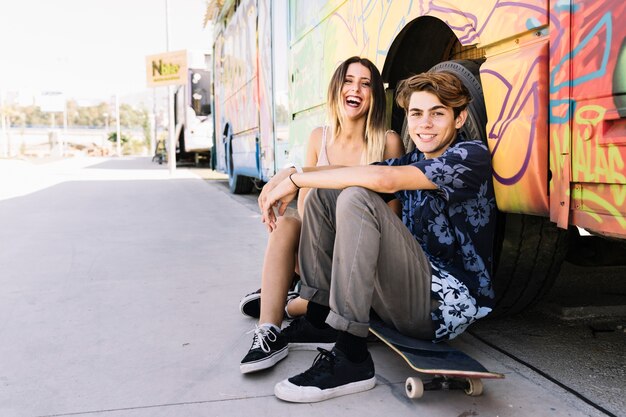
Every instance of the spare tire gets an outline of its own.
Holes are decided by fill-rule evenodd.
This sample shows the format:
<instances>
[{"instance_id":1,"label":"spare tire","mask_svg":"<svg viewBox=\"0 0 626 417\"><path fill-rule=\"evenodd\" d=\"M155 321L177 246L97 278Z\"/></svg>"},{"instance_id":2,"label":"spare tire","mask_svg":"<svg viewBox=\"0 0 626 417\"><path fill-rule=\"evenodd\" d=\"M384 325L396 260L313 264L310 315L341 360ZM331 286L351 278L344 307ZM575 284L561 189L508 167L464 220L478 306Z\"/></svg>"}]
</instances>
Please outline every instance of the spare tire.
<instances>
[{"instance_id":1,"label":"spare tire","mask_svg":"<svg viewBox=\"0 0 626 417\"><path fill-rule=\"evenodd\" d=\"M441 62L430 69L429 72L449 72L457 76L463 83L469 91L472 99L467 108L468 112L468 116L464 125L461 129L465 134L468 139L481 139L485 145L487 140L486 133L486 129L487 117L483 92L479 76L480 63L470 60L454 60Z\"/></svg>"},{"instance_id":2,"label":"spare tire","mask_svg":"<svg viewBox=\"0 0 626 417\"><path fill-rule=\"evenodd\" d=\"M461 130L468 139L480 139L483 143L487 144L486 131L487 118L483 92L479 76L480 62L469 60L453 60L442 62L432 67L429 72L450 72L459 78L464 84L470 93L472 100L467 107L468 113L467 119ZM403 140L406 150L410 151L414 149L414 145L408 134L406 117L403 122L401 136Z\"/></svg>"}]
</instances>

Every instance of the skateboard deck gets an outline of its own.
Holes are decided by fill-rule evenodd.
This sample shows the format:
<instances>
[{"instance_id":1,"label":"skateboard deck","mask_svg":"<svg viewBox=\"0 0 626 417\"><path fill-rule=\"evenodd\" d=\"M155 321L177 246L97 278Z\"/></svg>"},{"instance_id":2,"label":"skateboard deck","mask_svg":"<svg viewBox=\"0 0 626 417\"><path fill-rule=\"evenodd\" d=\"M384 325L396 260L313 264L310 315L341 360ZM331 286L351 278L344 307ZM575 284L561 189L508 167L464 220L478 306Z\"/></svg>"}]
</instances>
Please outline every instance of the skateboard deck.
<instances>
[{"instance_id":1,"label":"skateboard deck","mask_svg":"<svg viewBox=\"0 0 626 417\"><path fill-rule=\"evenodd\" d=\"M482 394L482 379L504 379L504 374L490 372L480 363L466 354L445 343L436 343L415 339L402 334L378 320L371 320L370 325L370 332L403 358L411 367L415 371L426 376L425 382L418 378L408 378L405 385L407 395L411 398L418 398L422 396L424 390L451 389L463 389L468 395L477 396Z\"/></svg>"}]
</instances>

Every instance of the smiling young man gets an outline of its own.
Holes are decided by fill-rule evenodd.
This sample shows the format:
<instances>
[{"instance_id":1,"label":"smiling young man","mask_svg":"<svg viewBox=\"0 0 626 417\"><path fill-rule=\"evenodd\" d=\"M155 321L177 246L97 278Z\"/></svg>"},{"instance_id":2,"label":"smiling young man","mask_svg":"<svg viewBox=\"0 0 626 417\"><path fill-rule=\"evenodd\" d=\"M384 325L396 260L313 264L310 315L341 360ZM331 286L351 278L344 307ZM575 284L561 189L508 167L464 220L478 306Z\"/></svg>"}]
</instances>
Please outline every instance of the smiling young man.
<instances>
[{"instance_id":1,"label":"smiling young man","mask_svg":"<svg viewBox=\"0 0 626 417\"><path fill-rule=\"evenodd\" d=\"M417 149L403 157L368 166L310 170L292 174L269 192L263 207L263 219L271 228L275 220L274 205L282 213L300 187L315 188L308 195L301 234L299 258L303 286L300 295L309 301L306 318L317 330L329 325L340 332L331 352L322 350L309 370L275 385L275 396L291 402L313 402L370 389L375 386L374 365L366 344L371 310L387 324L412 337L436 341L451 339L462 332L473 322L491 312L494 297L490 278L495 217L495 204L489 150L478 140L470 140L457 132L466 121L469 93L458 78L448 73L423 73L402 81L398 87L397 102L406 111L409 133ZM384 200L399 199L402 204L402 221L390 210Z\"/></svg>"}]
</instances>

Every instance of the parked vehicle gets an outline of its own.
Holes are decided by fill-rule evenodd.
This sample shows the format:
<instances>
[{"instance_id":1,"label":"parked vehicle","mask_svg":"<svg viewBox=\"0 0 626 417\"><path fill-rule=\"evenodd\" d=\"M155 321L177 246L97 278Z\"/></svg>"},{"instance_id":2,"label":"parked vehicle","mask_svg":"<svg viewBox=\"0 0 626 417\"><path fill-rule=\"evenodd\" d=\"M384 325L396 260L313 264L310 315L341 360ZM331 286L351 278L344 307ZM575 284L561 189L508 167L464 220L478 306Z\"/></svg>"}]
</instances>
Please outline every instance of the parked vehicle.
<instances>
[{"instance_id":1,"label":"parked vehicle","mask_svg":"<svg viewBox=\"0 0 626 417\"><path fill-rule=\"evenodd\" d=\"M267 180L288 161L302 162L310 129L325 122L325 87L335 66L350 55L366 56L378 65L387 84L389 127L404 133L404 113L392 102L397 81L430 69L450 71L462 78L474 96L465 130L486 142L492 153L497 201L500 212L495 279L498 313L515 313L527 308L550 288L570 247L574 260L586 263L597 262L580 248L591 247L623 254L626 235L626 40L626 3L615 0L602 1L580 0L567 1L523 0L512 2L441 1L275 0L230 0L210 2L208 12L214 16L213 57L217 168L228 173L231 192L242 193ZM579 232L616 239L612 241L582 238Z\"/></svg>"},{"instance_id":2,"label":"parked vehicle","mask_svg":"<svg viewBox=\"0 0 626 417\"><path fill-rule=\"evenodd\" d=\"M189 67L187 71L187 83L178 87L174 95L174 101L175 137L177 142L176 155L177 163L211 164L211 151L213 147L213 120L211 112L211 94L210 57L203 54L189 52Z\"/></svg>"}]
</instances>

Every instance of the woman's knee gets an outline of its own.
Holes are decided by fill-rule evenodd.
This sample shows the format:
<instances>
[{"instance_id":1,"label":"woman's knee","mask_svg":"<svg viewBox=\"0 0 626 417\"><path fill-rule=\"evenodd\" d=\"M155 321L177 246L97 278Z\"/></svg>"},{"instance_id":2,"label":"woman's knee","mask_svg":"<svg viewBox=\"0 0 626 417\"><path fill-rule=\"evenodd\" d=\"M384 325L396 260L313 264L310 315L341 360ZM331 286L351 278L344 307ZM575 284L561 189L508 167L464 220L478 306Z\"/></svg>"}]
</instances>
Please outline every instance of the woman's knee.
<instances>
[{"instance_id":1,"label":"woman's knee","mask_svg":"<svg viewBox=\"0 0 626 417\"><path fill-rule=\"evenodd\" d=\"M273 246L288 247L292 246L297 247L300 235L301 227L301 222L298 218L292 217L280 217L277 222L277 226L272 233L269 234L268 245Z\"/></svg>"}]
</instances>

